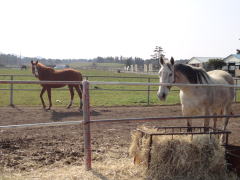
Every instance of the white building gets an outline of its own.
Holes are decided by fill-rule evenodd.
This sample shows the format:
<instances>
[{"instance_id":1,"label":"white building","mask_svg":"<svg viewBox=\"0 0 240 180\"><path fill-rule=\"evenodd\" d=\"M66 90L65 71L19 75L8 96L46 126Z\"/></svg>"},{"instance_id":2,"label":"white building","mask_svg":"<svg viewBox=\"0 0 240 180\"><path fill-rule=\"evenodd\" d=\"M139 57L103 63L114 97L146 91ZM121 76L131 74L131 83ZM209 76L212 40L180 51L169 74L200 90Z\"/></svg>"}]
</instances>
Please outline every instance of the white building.
<instances>
[{"instance_id":1,"label":"white building","mask_svg":"<svg viewBox=\"0 0 240 180\"><path fill-rule=\"evenodd\" d=\"M240 54L232 54L230 55L223 59L223 60L227 65L223 67L224 68L222 69L227 71L234 76L239 77L240 77Z\"/></svg>"},{"instance_id":2,"label":"white building","mask_svg":"<svg viewBox=\"0 0 240 180\"><path fill-rule=\"evenodd\" d=\"M223 59L226 64L235 63L236 65L240 65L240 54L232 54Z\"/></svg>"},{"instance_id":3,"label":"white building","mask_svg":"<svg viewBox=\"0 0 240 180\"><path fill-rule=\"evenodd\" d=\"M187 65L188 64L199 67L204 67L207 62L211 59L224 59L220 57L193 57L188 61Z\"/></svg>"}]
</instances>

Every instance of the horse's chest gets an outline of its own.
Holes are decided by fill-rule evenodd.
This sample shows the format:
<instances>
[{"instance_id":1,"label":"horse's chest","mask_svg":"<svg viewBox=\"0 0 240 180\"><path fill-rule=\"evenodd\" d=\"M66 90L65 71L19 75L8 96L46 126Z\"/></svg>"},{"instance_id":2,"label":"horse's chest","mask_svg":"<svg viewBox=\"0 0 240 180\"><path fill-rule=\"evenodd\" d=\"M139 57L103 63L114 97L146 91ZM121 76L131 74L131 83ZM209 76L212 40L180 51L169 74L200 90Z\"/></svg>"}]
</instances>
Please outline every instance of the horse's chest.
<instances>
[{"instance_id":1,"label":"horse's chest","mask_svg":"<svg viewBox=\"0 0 240 180\"><path fill-rule=\"evenodd\" d=\"M185 93L184 94L181 90L180 92L180 100L182 105L190 107L195 107L210 105L211 103L211 96L210 96L206 93L202 93L200 94L196 92L196 93L189 94Z\"/></svg>"}]
</instances>

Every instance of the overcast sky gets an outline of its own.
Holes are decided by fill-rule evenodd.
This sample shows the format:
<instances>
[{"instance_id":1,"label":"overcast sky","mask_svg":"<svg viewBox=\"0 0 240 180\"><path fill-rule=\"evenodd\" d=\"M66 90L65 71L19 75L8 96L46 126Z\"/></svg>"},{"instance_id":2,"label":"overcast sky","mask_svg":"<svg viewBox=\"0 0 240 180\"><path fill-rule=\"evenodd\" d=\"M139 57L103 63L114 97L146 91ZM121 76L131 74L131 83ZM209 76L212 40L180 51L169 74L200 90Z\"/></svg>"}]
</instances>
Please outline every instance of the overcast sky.
<instances>
[{"instance_id":1,"label":"overcast sky","mask_svg":"<svg viewBox=\"0 0 240 180\"><path fill-rule=\"evenodd\" d=\"M0 0L0 52L5 53L11 53L24 56L33 57L39 56L46 58L93 58L99 56L135 56L148 59L153 52L155 46L162 46L167 57L173 56L177 59L191 58L193 56L218 57L223 57L236 52L236 48L240 48L240 0Z\"/></svg>"}]
</instances>

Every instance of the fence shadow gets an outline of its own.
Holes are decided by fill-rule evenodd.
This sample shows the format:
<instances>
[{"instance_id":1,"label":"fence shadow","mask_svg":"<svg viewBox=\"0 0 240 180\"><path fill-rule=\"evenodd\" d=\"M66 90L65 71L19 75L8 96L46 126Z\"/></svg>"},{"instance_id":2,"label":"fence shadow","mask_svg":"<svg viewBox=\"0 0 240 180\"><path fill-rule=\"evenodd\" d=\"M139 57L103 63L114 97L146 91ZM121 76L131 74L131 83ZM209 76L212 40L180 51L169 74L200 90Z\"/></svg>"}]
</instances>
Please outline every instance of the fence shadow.
<instances>
[{"instance_id":1,"label":"fence shadow","mask_svg":"<svg viewBox=\"0 0 240 180\"><path fill-rule=\"evenodd\" d=\"M75 117L79 120L80 119L82 119L83 115L83 111L73 112L58 112L54 110L51 113L51 119L55 122L61 121L62 119L70 117ZM96 116L101 115L101 113L93 110L90 112L91 116Z\"/></svg>"},{"instance_id":2,"label":"fence shadow","mask_svg":"<svg viewBox=\"0 0 240 180\"><path fill-rule=\"evenodd\" d=\"M94 170L91 170L92 174L98 178L100 178L102 180L111 180L109 179L100 173Z\"/></svg>"}]
</instances>

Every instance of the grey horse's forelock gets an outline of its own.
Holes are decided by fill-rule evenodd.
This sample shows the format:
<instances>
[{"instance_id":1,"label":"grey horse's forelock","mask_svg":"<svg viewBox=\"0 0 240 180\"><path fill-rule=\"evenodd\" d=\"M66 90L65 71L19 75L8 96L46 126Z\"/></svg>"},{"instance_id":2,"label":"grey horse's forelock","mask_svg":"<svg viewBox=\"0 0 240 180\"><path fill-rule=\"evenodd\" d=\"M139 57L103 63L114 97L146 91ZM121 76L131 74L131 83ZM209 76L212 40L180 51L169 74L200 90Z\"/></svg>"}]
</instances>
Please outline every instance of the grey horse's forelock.
<instances>
[{"instance_id":1,"label":"grey horse's forelock","mask_svg":"<svg viewBox=\"0 0 240 180\"><path fill-rule=\"evenodd\" d=\"M174 70L177 71L181 72L188 80L190 83L195 84L199 83L201 84L205 83L209 83L210 78L208 74L204 70L200 68L196 68L188 65L180 64L175 64L174 66Z\"/></svg>"}]
</instances>

